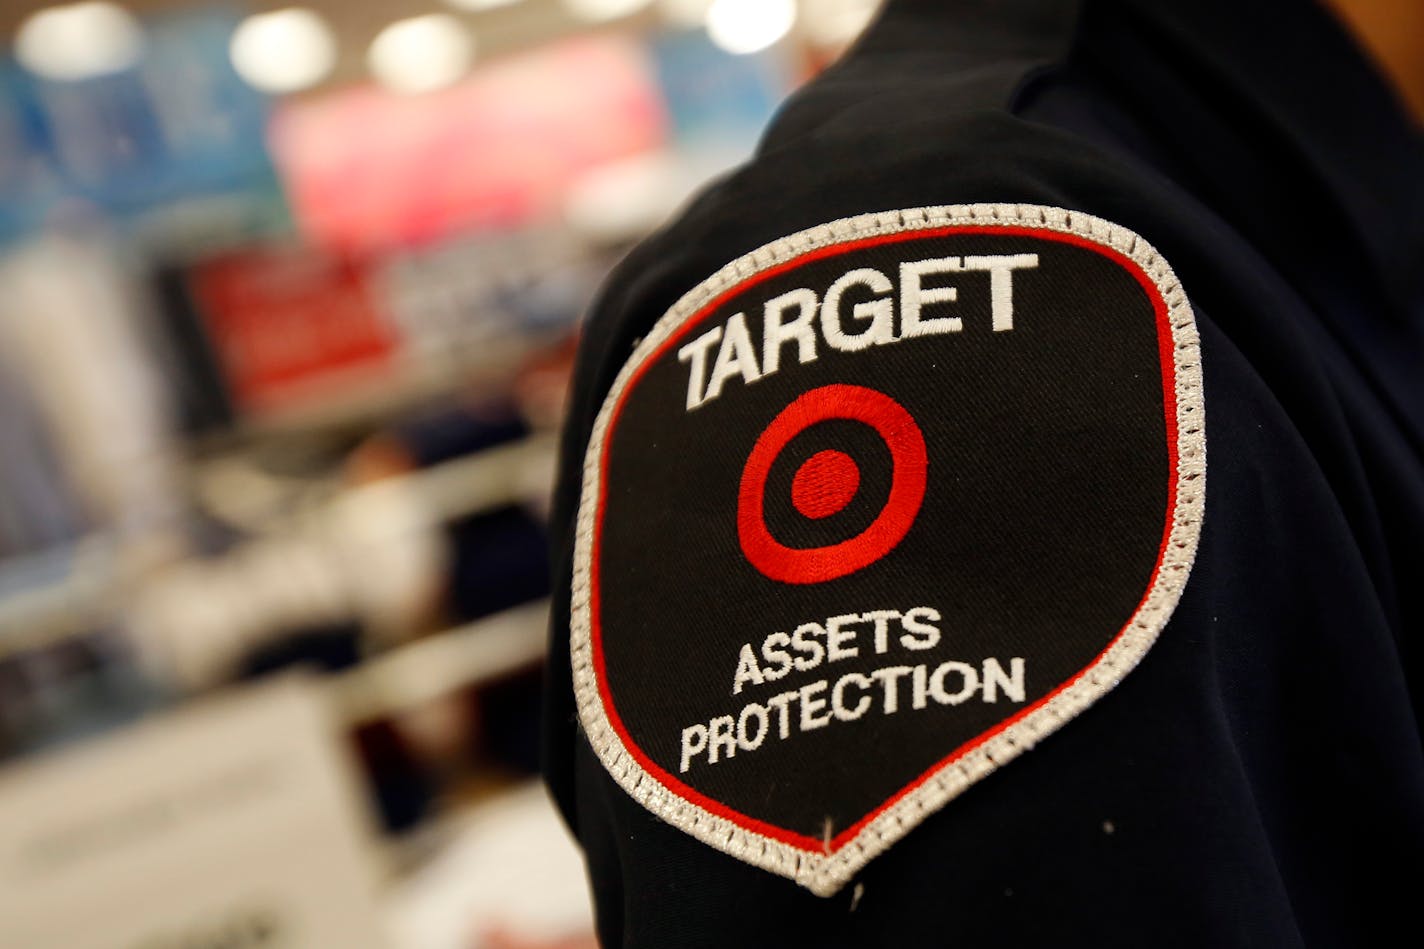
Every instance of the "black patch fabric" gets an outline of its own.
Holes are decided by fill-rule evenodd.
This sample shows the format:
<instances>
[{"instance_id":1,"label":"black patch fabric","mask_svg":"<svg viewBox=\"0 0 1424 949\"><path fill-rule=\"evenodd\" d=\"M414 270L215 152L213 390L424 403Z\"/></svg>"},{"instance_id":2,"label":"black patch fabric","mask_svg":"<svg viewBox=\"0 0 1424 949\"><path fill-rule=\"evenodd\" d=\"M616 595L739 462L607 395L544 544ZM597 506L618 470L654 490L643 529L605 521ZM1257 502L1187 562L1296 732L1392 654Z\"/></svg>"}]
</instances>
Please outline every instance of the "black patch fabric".
<instances>
[{"instance_id":1,"label":"black patch fabric","mask_svg":"<svg viewBox=\"0 0 1424 949\"><path fill-rule=\"evenodd\" d=\"M1141 659L1172 612L1195 553L1205 483L1204 424L1193 314L1169 267L1139 236L1095 217L1049 208L1005 205L905 210L840 221L788 237L732 263L686 295L638 346L606 398L586 453L573 582L572 657L581 722L612 777L655 814L720 850L828 895L917 823L1096 701Z\"/></svg>"}]
</instances>

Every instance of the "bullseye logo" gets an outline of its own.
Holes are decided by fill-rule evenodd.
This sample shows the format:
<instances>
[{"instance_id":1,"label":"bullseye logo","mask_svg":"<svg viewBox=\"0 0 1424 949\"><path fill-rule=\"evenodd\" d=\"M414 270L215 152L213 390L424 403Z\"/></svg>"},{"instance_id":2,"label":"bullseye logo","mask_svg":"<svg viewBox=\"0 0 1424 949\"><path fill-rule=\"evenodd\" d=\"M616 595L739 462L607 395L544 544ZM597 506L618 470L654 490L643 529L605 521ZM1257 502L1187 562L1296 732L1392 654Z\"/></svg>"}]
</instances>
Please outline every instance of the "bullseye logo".
<instances>
[{"instance_id":1,"label":"bullseye logo","mask_svg":"<svg viewBox=\"0 0 1424 949\"><path fill-rule=\"evenodd\" d=\"M756 442L742 472L737 512L738 538L746 559L767 577L784 583L813 584L841 578L871 565L893 550L908 532L923 502L927 477L927 453L922 431L905 408L884 394L865 387L837 384L814 389L793 401L766 428ZM792 440L815 425L832 420L858 422L870 427L889 450L892 468L888 497L874 520L860 532L840 542L809 548L796 548L780 542L768 526L766 516L768 481L775 463ZM791 484L791 503L801 516L817 521L838 514L855 499L861 484L861 470L850 454L826 448L810 456L797 470Z\"/></svg>"}]
</instances>

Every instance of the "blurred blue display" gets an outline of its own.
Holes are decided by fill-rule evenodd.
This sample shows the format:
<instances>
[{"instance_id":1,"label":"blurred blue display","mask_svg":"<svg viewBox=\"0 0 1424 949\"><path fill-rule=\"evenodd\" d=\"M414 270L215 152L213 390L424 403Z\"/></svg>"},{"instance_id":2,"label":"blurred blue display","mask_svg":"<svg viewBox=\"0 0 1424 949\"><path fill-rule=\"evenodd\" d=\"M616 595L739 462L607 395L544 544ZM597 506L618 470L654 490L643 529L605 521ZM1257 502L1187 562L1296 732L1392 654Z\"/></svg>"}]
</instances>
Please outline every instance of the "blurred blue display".
<instances>
[{"instance_id":1,"label":"blurred blue display","mask_svg":"<svg viewBox=\"0 0 1424 949\"><path fill-rule=\"evenodd\" d=\"M268 100L241 80L230 64L227 45L239 19L234 12L219 9L178 12L146 20L143 58L130 70L78 81L54 81L31 75L11 61L0 62L0 240L9 240L37 226L58 202L78 197L124 220L195 196L237 194L270 198L278 193L276 176L265 146Z\"/></svg>"},{"instance_id":2,"label":"blurred blue display","mask_svg":"<svg viewBox=\"0 0 1424 949\"><path fill-rule=\"evenodd\" d=\"M717 48L702 30L661 34L651 44L652 54L671 120L673 140L681 150L726 152L732 149L749 155L766 125L793 85L788 68L778 48L747 55L734 55Z\"/></svg>"}]
</instances>

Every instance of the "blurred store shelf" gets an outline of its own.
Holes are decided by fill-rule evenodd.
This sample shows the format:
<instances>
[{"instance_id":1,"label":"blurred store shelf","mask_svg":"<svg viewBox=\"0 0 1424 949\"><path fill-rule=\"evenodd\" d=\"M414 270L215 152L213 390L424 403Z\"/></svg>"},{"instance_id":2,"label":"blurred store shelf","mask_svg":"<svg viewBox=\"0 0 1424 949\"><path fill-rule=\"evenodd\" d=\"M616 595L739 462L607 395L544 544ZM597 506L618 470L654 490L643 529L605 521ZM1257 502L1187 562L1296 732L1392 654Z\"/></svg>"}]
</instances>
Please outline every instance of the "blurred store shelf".
<instances>
[{"instance_id":1,"label":"blurred store shelf","mask_svg":"<svg viewBox=\"0 0 1424 949\"><path fill-rule=\"evenodd\" d=\"M281 625L354 618L380 620L382 611L403 594L393 579L420 569L422 543L440 523L508 504L541 503L552 485L555 447L552 436L540 437L363 486L337 491L316 508L268 525L270 531L219 556L180 562L147 579L138 590L125 590L113 546L97 536L71 546L0 562L0 657L38 648L93 629L94 621L129 602L140 638L189 687L213 681L228 661L259 630ZM226 489L250 498L251 484L209 486L219 508ZM238 477L229 470L217 479Z\"/></svg>"},{"instance_id":2,"label":"blurred store shelf","mask_svg":"<svg viewBox=\"0 0 1424 949\"><path fill-rule=\"evenodd\" d=\"M333 679L328 686L337 710L349 725L358 725L392 716L469 687L485 684L539 663L547 652L549 612L547 603L536 603L506 611L493 617L427 637L391 651Z\"/></svg>"}]
</instances>

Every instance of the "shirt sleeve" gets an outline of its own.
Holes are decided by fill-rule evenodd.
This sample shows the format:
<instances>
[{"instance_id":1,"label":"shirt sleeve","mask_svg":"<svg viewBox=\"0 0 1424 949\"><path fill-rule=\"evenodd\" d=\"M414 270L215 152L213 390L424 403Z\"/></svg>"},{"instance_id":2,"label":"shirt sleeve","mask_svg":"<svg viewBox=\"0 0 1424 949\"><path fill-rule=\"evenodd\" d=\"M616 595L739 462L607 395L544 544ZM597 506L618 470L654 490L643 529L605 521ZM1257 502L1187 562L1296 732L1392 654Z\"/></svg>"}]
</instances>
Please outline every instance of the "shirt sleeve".
<instances>
[{"instance_id":1,"label":"shirt sleeve","mask_svg":"<svg viewBox=\"0 0 1424 949\"><path fill-rule=\"evenodd\" d=\"M1303 302L1234 235L1186 211L1166 188L1071 140L999 115L972 115L936 128L915 120L875 134L807 133L715 187L615 272L589 320L565 442L555 518L557 586L545 737L551 788L588 856L603 943L629 946L1038 944L1070 932L1079 943L1292 944L1309 916L1316 931L1350 932L1349 912L1401 887L1397 874L1362 867L1365 838L1418 866L1424 774L1376 515L1368 510L1369 478L1344 401L1354 392L1340 354L1322 341ZM900 143L867 174L847 171L884 140ZM1301 894L1327 891L1330 909L1300 906Z\"/></svg>"}]
</instances>

